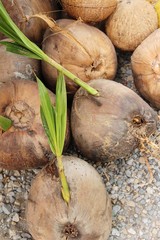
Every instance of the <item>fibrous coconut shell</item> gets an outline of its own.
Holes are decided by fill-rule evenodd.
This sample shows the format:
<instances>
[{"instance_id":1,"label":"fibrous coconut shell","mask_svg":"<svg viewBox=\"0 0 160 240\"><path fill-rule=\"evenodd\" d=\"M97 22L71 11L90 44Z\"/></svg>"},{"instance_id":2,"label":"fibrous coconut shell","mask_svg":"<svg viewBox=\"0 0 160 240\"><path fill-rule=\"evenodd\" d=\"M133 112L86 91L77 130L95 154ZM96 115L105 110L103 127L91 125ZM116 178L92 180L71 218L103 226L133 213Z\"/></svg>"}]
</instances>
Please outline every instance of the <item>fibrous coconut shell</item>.
<instances>
[{"instance_id":1,"label":"fibrous coconut shell","mask_svg":"<svg viewBox=\"0 0 160 240\"><path fill-rule=\"evenodd\" d=\"M155 107L160 110L160 29L157 29L140 44L136 49L133 54L131 58L131 64L134 77L134 81L137 89L141 95Z\"/></svg>"},{"instance_id":2,"label":"fibrous coconut shell","mask_svg":"<svg viewBox=\"0 0 160 240\"><path fill-rule=\"evenodd\" d=\"M2 45L0 45L0 82L4 82L12 80L20 79L31 80L35 80L35 74L40 77L41 73L41 65L39 60L29 58L25 56L23 56L9 52L6 50L6 46ZM5 41L10 41L9 39L5 39Z\"/></svg>"},{"instance_id":3,"label":"fibrous coconut shell","mask_svg":"<svg viewBox=\"0 0 160 240\"><path fill-rule=\"evenodd\" d=\"M84 22L98 22L102 21L108 17L115 9L117 4L117 0L89 0L91 1L85 0L61 0L62 4L63 7L66 12L74 18L79 19L77 18L81 18Z\"/></svg>"},{"instance_id":4,"label":"fibrous coconut shell","mask_svg":"<svg viewBox=\"0 0 160 240\"><path fill-rule=\"evenodd\" d=\"M86 24L82 22L68 19L62 19L57 21L57 25L61 28L57 31L57 28L49 29L45 32L42 48L45 53L68 70L85 82L95 78L105 78L114 79L116 73L117 67L117 58L114 46L108 37L101 31L95 27ZM57 75L57 70L52 68L48 63L42 62L42 70L44 78L48 85L51 90L55 90ZM67 85L67 90L69 94L74 94L78 88L78 85L74 83L69 78L65 78Z\"/></svg>"},{"instance_id":5,"label":"fibrous coconut shell","mask_svg":"<svg viewBox=\"0 0 160 240\"><path fill-rule=\"evenodd\" d=\"M111 16L107 19L106 24L106 32L108 36L111 40L114 45L122 50L127 51L132 51L150 34L155 30L158 28L158 19L157 14L154 8L150 3L145 0L123 0L118 2L118 4L116 9Z\"/></svg>"},{"instance_id":6,"label":"fibrous coconut shell","mask_svg":"<svg viewBox=\"0 0 160 240\"><path fill-rule=\"evenodd\" d=\"M26 212L26 217L29 231L35 240L67 240L107 240L111 231L112 217L112 210L111 201L100 176L94 168L86 162L78 158L71 156L63 156L64 171L69 187L71 196L69 204L67 204L62 197L61 191L62 187L56 169L56 164L52 163L38 173L32 184L29 195Z\"/></svg>"},{"instance_id":7,"label":"fibrous coconut shell","mask_svg":"<svg viewBox=\"0 0 160 240\"><path fill-rule=\"evenodd\" d=\"M0 129L0 168L9 169L15 169L19 170L22 169L35 168L46 164L50 160L54 157L52 153L49 145L48 140L43 127L40 114L40 102L38 88L37 83L32 81L26 80L18 80L9 81L4 83L0 82L0 115L9 118L12 122L12 126L8 130L4 132ZM68 146L70 134L69 133L69 124L67 124L65 145ZM53 93L49 92L52 104L56 103L55 102L55 96Z\"/></svg>"},{"instance_id":8,"label":"fibrous coconut shell","mask_svg":"<svg viewBox=\"0 0 160 240\"><path fill-rule=\"evenodd\" d=\"M74 96L71 114L71 125L72 133L76 146L85 157L94 161L106 161L128 156L135 148L139 146L140 139L149 137L151 134L155 132L157 125L157 115L155 111L139 96L135 92L121 84L114 81L105 81L101 79L90 80L89 85L96 89L99 93L99 97L89 95L84 89L80 88Z\"/></svg>"}]
</instances>

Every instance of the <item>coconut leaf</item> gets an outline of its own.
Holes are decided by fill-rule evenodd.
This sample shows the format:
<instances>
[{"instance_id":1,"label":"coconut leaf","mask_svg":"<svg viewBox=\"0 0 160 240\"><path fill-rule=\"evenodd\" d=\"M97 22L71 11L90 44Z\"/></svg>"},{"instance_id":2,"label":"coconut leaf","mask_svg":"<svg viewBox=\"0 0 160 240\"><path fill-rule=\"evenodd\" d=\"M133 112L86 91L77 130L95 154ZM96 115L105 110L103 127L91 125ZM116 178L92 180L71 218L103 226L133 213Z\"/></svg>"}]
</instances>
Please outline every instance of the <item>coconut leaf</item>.
<instances>
[{"instance_id":1,"label":"coconut leaf","mask_svg":"<svg viewBox=\"0 0 160 240\"><path fill-rule=\"evenodd\" d=\"M0 42L1 44L6 46L6 50L13 53L25 56L31 58L39 60L41 60L41 58L29 50L25 48L20 45L19 45L14 42L10 42L2 41Z\"/></svg>"},{"instance_id":2,"label":"coconut leaf","mask_svg":"<svg viewBox=\"0 0 160 240\"><path fill-rule=\"evenodd\" d=\"M56 125L54 113L51 101L47 90L43 83L40 80L36 75L36 78L38 83L39 93L41 105L41 114L42 120L46 134L48 137L51 148L51 149L56 156L57 149L56 132Z\"/></svg>"},{"instance_id":3,"label":"coconut leaf","mask_svg":"<svg viewBox=\"0 0 160 240\"><path fill-rule=\"evenodd\" d=\"M12 121L10 119L0 115L0 127L3 131L7 131L12 125Z\"/></svg>"},{"instance_id":4,"label":"coconut leaf","mask_svg":"<svg viewBox=\"0 0 160 240\"><path fill-rule=\"evenodd\" d=\"M53 140L50 134L49 129L45 116L44 112L42 108L43 107L40 107L40 111L42 123L46 134L48 138L49 143L51 150L52 151L54 155L56 155L56 151L54 147Z\"/></svg>"},{"instance_id":5,"label":"coconut leaf","mask_svg":"<svg viewBox=\"0 0 160 240\"><path fill-rule=\"evenodd\" d=\"M67 115L67 101L66 92L65 81L64 77L62 73L59 73L59 75L57 79L56 94L56 106L54 107L51 102L47 89L37 76L36 77L38 83L39 91L41 106L41 116L44 127L44 128L49 139L50 145L52 145L52 149L54 149L54 153L57 157L58 156L62 155L64 145L66 129Z\"/></svg>"},{"instance_id":6,"label":"coconut leaf","mask_svg":"<svg viewBox=\"0 0 160 240\"><path fill-rule=\"evenodd\" d=\"M65 82L64 75L61 73L60 72L57 80L56 89L56 106L55 110L56 120L56 137L59 148L59 152L58 155L62 155L64 145L66 129L67 115L67 105L66 88Z\"/></svg>"},{"instance_id":7,"label":"coconut leaf","mask_svg":"<svg viewBox=\"0 0 160 240\"><path fill-rule=\"evenodd\" d=\"M61 182L62 188L62 190L61 188L63 198L67 203L68 205L70 198L70 193L69 188L66 177L64 173L64 171L62 159L62 154L64 145L66 129L67 117L67 102L65 82L64 76L60 72L57 80L56 93L56 101L55 108L52 104L47 90L43 83L36 77L37 79L39 91L41 107L41 117L44 128L52 151L57 157L57 161L59 174Z\"/></svg>"}]
</instances>

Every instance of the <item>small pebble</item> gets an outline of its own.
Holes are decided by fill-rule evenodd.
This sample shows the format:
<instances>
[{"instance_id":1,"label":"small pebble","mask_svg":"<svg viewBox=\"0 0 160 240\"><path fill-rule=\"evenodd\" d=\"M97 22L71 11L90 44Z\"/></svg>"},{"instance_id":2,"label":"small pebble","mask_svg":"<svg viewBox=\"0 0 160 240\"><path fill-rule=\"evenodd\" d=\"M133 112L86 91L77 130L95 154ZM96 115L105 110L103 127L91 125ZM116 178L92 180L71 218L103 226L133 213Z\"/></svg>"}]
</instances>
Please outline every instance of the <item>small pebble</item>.
<instances>
[{"instance_id":1,"label":"small pebble","mask_svg":"<svg viewBox=\"0 0 160 240\"><path fill-rule=\"evenodd\" d=\"M12 221L17 222L19 222L19 216L16 212L15 214L12 218Z\"/></svg>"},{"instance_id":2,"label":"small pebble","mask_svg":"<svg viewBox=\"0 0 160 240\"><path fill-rule=\"evenodd\" d=\"M128 230L128 234L129 233L133 235L137 234L136 233L136 232L133 228L129 228Z\"/></svg>"},{"instance_id":3,"label":"small pebble","mask_svg":"<svg viewBox=\"0 0 160 240\"><path fill-rule=\"evenodd\" d=\"M119 231L115 228L112 228L112 235L115 236L120 236L120 235Z\"/></svg>"},{"instance_id":4,"label":"small pebble","mask_svg":"<svg viewBox=\"0 0 160 240\"><path fill-rule=\"evenodd\" d=\"M7 215L9 215L11 212L11 206L9 205L4 204L2 207L3 212Z\"/></svg>"}]
</instances>

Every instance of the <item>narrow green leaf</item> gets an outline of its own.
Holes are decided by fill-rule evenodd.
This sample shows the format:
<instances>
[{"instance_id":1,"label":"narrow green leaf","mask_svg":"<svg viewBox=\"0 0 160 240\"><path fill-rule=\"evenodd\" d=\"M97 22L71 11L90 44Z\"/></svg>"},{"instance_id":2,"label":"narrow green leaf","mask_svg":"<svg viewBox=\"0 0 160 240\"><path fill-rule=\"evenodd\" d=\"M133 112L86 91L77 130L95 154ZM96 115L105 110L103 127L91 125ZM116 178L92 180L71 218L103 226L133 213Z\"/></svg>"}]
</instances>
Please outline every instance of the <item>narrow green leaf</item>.
<instances>
[{"instance_id":1,"label":"narrow green leaf","mask_svg":"<svg viewBox=\"0 0 160 240\"><path fill-rule=\"evenodd\" d=\"M52 151L57 157L58 170L61 183L61 190L64 201L68 204L70 199L70 193L68 183L65 175L64 170L62 159L62 154L64 143L67 118L66 120L67 114L66 116L67 110L67 102L66 93L64 76L60 72L57 80L56 93L56 104L55 108L52 104L47 90L43 83L36 77L37 79L39 91L41 106L40 110L41 112L41 117L44 128Z\"/></svg>"},{"instance_id":2,"label":"narrow green leaf","mask_svg":"<svg viewBox=\"0 0 160 240\"><path fill-rule=\"evenodd\" d=\"M51 135L49 131L49 129L44 113L42 108L40 105L40 111L42 123L46 134L47 135L50 147L54 155L56 155L56 150L55 150L53 142L54 142ZM52 123L55 124L55 122Z\"/></svg>"},{"instance_id":3,"label":"narrow green leaf","mask_svg":"<svg viewBox=\"0 0 160 240\"><path fill-rule=\"evenodd\" d=\"M51 136L48 138L52 139L53 142L51 144L53 145L53 149L55 149L55 155L57 152L57 148L56 133L55 126L56 124L54 114L54 107L53 109L52 104L47 90L43 83L40 80L36 75L36 77L37 81L39 90L39 94L40 98L41 106L44 117L45 116L46 124L48 128L48 130L47 134L48 134Z\"/></svg>"},{"instance_id":4,"label":"narrow green leaf","mask_svg":"<svg viewBox=\"0 0 160 240\"><path fill-rule=\"evenodd\" d=\"M17 42L19 42L19 38L15 36L15 35L12 29L10 29L8 25L5 23L4 24L0 18L0 32L1 32L6 36L11 39L12 39Z\"/></svg>"},{"instance_id":5,"label":"narrow green leaf","mask_svg":"<svg viewBox=\"0 0 160 240\"><path fill-rule=\"evenodd\" d=\"M67 115L67 98L64 75L61 73L59 73L57 81L56 92L56 103L55 108L51 102L47 89L37 76L36 77L38 84L40 98L41 106L41 116L44 127L49 140L52 147L56 156L61 156L63 151L64 144L66 131Z\"/></svg>"},{"instance_id":6,"label":"narrow green leaf","mask_svg":"<svg viewBox=\"0 0 160 240\"><path fill-rule=\"evenodd\" d=\"M12 121L10 119L0 115L0 127L3 131L7 131L12 125Z\"/></svg>"},{"instance_id":7,"label":"narrow green leaf","mask_svg":"<svg viewBox=\"0 0 160 240\"><path fill-rule=\"evenodd\" d=\"M56 126L57 142L59 146L59 155L62 155L63 150L64 146L65 137L66 131L67 113L67 101L66 86L65 82L64 75L60 72L57 79L56 90L56 124L57 122Z\"/></svg>"},{"instance_id":8,"label":"narrow green leaf","mask_svg":"<svg viewBox=\"0 0 160 240\"><path fill-rule=\"evenodd\" d=\"M39 60L41 60L41 58L29 50L23 47L22 46L15 43L14 42L0 41L1 46L2 45L5 45L6 46L6 50L13 53L25 56L31 58Z\"/></svg>"}]
</instances>

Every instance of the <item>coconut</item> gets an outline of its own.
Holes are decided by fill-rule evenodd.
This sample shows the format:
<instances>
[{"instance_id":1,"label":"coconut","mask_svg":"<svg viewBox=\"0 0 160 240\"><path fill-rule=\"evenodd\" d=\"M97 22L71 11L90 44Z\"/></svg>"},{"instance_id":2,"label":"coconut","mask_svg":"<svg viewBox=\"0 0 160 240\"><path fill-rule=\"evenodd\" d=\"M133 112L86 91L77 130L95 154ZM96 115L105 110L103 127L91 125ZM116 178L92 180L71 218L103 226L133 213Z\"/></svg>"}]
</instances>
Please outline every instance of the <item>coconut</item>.
<instances>
[{"instance_id":1,"label":"coconut","mask_svg":"<svg viewBox=\"0 0 160 240\"><path fill-rule=\"evenodd\" d=\"M105 78L114 79L116 73L117 67L117 58L115 50L113 45L110 40L103 32L96 28L88 25L80 21L76 21L68 19L62 19L57 21L59 28L57 31L57 26L51 30L49 29L45 32L42 48L45 53L64 67L73 73L81 79L86 82L92 79L97 78ZM50 89L53 90L55 89L57 76L57 70L52 68L48 63L42 62L42 70L44 78ZM77 85L67 78L66 77L67 90L69 94L74 94L78 88L78 85Z\"/></svg>"},{"instance_id":2,"label":"coconut","mask_svg":"<svg viewBox=\"0 0 160 240\"><path fill-rule=\"evenodd\" d=\"M119 83L110 80L104 81L103 79L91 80L88 84L98 90L100 97L90 96L86 91L80 88L74 96L71 115L71 127L74 140L77 147L84 156L92 160L103 161L112 160L127 156L132 153L133 150L138 147L142 139L148 138L151 134L155 132L157 123L157 114L143 99L130 89Z\"/></svg>"},{"instance_id":3,"label":"coconut","mask_svg":"<svg viewBox=\"0 0 160 240\"><path fill-rule=\"evenodd\" d=\"M2 45L0 45L0 81L3 82L4 82L17 79L23 79L27 80L27 79L31 80L35 80L35 74L38 76L40 76L41 71L40 67L40 61L35 59L27 58L29 57L19 55L6 51L6 46ZM10 40L8 39L4 39L8 41Z\"/></svg>"},{"instance_id":4,"label":"coconut","mask_svg":"<svg viewBox=\"0 0 160 240\"><path fill-rule=\"evenodd\" d=\"M85 240L107 240L111 231L112 217L112 210L110 198L106 191L105 187L99 174L93 167L86 162L78 158L70 156L63 156L63 161L65 173L69 186L71 197L69 204L64 201L61 194L61 185L56 168L55 161L40 171L32 183L27 204L26 217L29 231L35 240L59 240L64 239L72 240L70 239Z\"/></svg>"},{"instance_id":5,"label":"coconut","mask_svg":"<svg viewBox=\"0 0 160 240\"><path fill-rule=\"evenodd\" d=\"M158 19L157 14L154 8L150 3L145 0L122 0L124 1L119 1L119 2L116 9L112 15L110 16L106 22L106 32L108 36L116 47L126 51L132 51L150 34L155 30L158 28Z\"/></svg>"},{"instance_id":6,"label":"coconut","mask_svg":"<svg viewBox=\"0 0 160 240\"><path fill-rule=\"evenodd\" d=\"M46 14L51 17L55 19L56 19L56 2L51 0L44 0L46 1L41 0L35 1L37 0L14 0L10 1L2 0L2 2L5 8L14 22L27 37L32 41L40 43L42 39L44 31L45 30L47 26L44 22L39 20L39 19L33 18L29 18L35 14L41 13ZM1 34L0 39L4 38Z\"/></svg>"},{"instance_id":7,"label":"coconut","mask_svg":"<svg viewBox=\"0 0 160 240\"><path fill-rule=\"evenodd\" d=\"M22 169L35 168L44 165L53 158L48 141L41 122L40 111L40 103L37 83L29 80L18 80L9 81L4 83L0 82L0 115L4 116L12 120L12 126L8 130L4 132L0 129L0 168L11 169L15 169L19 170ZM65 144L67 148L69 141L69 123L67 126L66 139ZM55 95L50 92L50 96L53 104L55 103Z\"/></svg>"},{"instance_id":8,"label":"coconut","mask_svg":"<svg viewBox=\"0 0 160 240\"><path fill-rule=\"evenodd\" d=\"M98 22L102 21L108 17L115 9L117 4L117 0L89 0L91 1L83 0L61 0L62 5L65 11L74 18L79 19L77 18L81 18L84 22Z\"/></svg>"},{"instance_id":9,"label":"coconut","mask_svg":"<svg viewBox=\"0 0 160 240\"><path fill-rule=\"evenodd\" d=\"M135 84L137 89L141 95L155 107L160 110L160 29L157 29L142 42L136 49L133 54L131 58L131 63L134 79Z\"/></svg>"}]
</instances>

